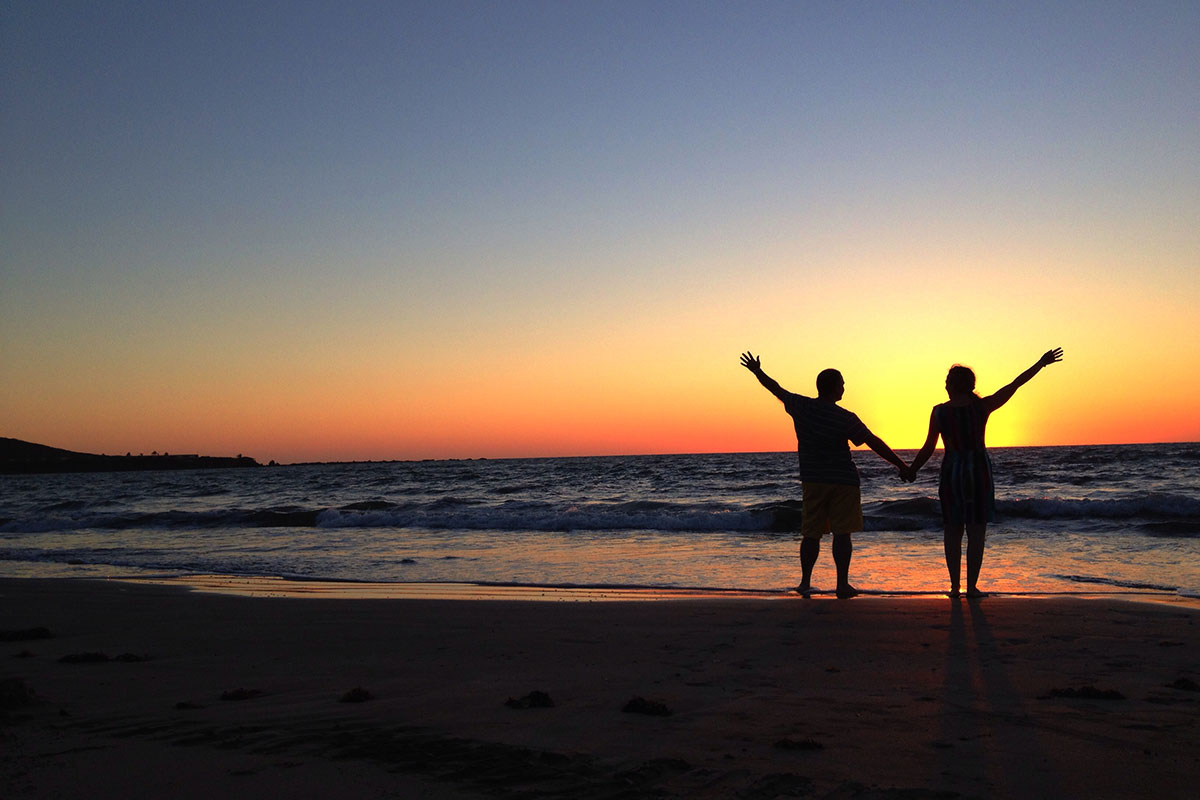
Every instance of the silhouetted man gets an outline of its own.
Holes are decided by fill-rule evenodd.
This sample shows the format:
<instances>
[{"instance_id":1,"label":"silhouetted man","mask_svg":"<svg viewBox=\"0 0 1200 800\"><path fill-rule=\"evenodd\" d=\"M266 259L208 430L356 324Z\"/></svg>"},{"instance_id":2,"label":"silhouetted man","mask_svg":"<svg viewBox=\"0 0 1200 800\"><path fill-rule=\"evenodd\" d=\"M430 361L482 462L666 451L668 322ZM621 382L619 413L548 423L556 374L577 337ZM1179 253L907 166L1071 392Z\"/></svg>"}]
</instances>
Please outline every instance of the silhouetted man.
<instances>
[{"instance_id":1,"label":"silhouetted man","mask_svg":"<svg viewBox=\"0 0 1200 800\"><path fill-rule=\"evenodd\" d=\"M867 428L855 414L837 405L844 393L844 381L838 370L826 369L816 379L818 395L815 399L787 391L763 372L759 358L746 351L741 357L741 363L755 375L759 382L780 400L793 420L797 438L799 469L802 486L801 566L802 580L796 591L804 595L810 594L812 569L819 555L821 538L828 532L833 534L832 550L837 572L837 598L850 598L858 593L847 578L853 549L851 534L863 528L859 474L853 462L848 442L860 445L865 443L882 458L897 467L903 475L909 468L887 445Z\"/></svg>"}]
</instances>

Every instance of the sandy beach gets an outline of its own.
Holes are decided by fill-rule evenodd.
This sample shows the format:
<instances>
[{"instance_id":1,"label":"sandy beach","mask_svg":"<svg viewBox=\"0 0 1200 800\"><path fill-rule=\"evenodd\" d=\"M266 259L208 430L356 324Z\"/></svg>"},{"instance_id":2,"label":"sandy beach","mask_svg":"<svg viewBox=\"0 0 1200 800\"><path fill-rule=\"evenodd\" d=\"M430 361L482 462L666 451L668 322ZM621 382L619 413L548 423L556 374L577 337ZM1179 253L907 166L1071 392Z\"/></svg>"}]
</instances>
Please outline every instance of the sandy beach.
<instances>
[{"instance_id":1,"label":"sandy beach","mask_svg":"<svg viewBox=\"0 0 1200 800\"><path fill-rule=\"evenodd\" d=\"M0 797L275 797L868 798L1193 797L1200 779L1200 614L1194 606L1108 599L992 597L976 604L939 598L678 598L663 602L529 602L505 599L335 599L248 597L195 592L175 586L98 581L0 579Z\"/></svg>"}]
</instances>

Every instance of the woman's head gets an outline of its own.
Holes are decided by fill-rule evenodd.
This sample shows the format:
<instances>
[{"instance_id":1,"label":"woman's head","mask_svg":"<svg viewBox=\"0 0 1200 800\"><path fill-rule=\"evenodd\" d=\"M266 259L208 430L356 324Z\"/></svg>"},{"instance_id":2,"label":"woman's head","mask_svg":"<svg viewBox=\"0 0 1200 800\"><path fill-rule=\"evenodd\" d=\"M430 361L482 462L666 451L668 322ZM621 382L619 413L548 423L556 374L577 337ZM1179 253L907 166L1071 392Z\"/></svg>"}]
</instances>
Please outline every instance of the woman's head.
<instances>
[{"instance_id":1,"label":"woman's head","mask_svg":"<svg viewBox=\"0 0 1200 800\"><path fill-rule=\"evenodd\" d=\"M946 392L951 396L966 394L974 394L975 384L975 373L969 368L962 365L953 365L946 376Z\"/></svg>"}]
</instances>

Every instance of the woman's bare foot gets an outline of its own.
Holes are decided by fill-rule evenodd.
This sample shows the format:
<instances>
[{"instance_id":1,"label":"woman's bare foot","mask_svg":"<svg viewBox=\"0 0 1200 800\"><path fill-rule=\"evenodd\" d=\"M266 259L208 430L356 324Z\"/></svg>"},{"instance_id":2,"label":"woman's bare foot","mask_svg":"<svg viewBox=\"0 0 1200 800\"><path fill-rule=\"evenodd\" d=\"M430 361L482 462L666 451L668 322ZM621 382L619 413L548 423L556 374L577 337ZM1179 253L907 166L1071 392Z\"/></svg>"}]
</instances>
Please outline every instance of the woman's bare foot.
<instances>
[{"instance_id":1,"label":"woman's bare foot","mask_svg":"<svg viewBox=\"0 0 1200 800\"><path fill-rule=\"evenodd\" d=\"M842 599L848 599L856 596L860 593L856 588L849 584L846 584L837 588L836 593L837 598Z\"/></svg>"},{"instance_id":2,"label":"woman's bare foot","mask_svg":"<svg viewBox=\"0 0 1200 800\"><path fill-rule=\"evenodd\" d=\"M978 599L983 598L988 596L988 593L982 591L976 588L968 588L966 595L968 599Z\"/></svg>"},{"instance_id":3,"label":"woman's bare foot","mask_svg":"<svg viewBox=\"0 0 1200 800\"><path fill-rule=\"evenodd\" d=\"M948 593L948 597L951 599L958 599L960 596L960 591L958 587L952 587Z\"/></svg>"}]
</instances>

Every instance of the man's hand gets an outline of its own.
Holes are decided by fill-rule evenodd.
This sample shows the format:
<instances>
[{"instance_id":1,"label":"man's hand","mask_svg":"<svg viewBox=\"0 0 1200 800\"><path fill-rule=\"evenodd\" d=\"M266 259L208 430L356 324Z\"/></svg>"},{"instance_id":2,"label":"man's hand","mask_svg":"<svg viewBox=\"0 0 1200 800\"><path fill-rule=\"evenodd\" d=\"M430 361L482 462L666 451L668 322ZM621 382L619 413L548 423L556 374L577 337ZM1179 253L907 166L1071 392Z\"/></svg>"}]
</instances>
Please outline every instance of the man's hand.
<instances>
[{"instance_id":1,"label":"man's hand","mask_svg":"<svg viewBox=\"0 0 1200 800\"><path fill-rule=\"evenodd\" d=\"M783 389L778 383L763 372L759 358L748 351L741 355L741 364L753 374L759 383L777 398L786 403L791 394Z\"/></svg>"},{"instance_id":2,"label":"man's hand","mask_svg":"<svg viewBox=\"0 0 1200 800\"><path fill-rule=\"evenodd\" d=\"M1044 367L1062 360L1063 356L1063 352L1062 348L1055 348L1048 351L1039 359L1038 363L1039 367Z\"/></svg>"}]
</instances>

